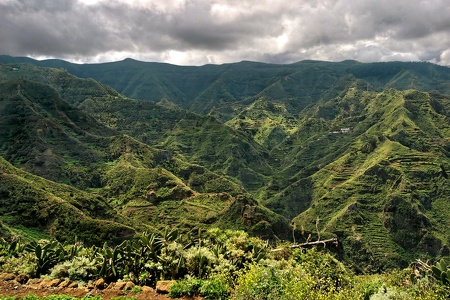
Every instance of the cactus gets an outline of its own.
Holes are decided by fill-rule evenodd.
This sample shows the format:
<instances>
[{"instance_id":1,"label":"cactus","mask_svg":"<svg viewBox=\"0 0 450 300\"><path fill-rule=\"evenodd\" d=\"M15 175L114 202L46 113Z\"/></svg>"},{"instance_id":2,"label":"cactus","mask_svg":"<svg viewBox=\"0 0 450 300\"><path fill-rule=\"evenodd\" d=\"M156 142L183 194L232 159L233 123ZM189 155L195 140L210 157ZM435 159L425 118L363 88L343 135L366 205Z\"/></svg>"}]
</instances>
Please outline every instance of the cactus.
<instances>
[{"instance_id":1,"label":"cactus","mask_svg":"<svg viewBox=\"0 0 450 300\"><path fill-rule=\"evenodd\" d=\"M97 259L99 263L99 270L97 275L108 280L115 280L119 279L121 274L123 270L120 267L120 263L122 258L121 249L122 244L119 245L113 248L108 247L106 241L103 247L97 253Z\"/></svg>"},{"instance_id":2,"label":"cactus","mask_svg":"<svg viewBox=\"0 0 450 300\"><path fill-rule=\"evenodd\" d=\"M39 276L46 273L48 270L62 260L63 256L63 249L61 244L56 241L50 242L43 245L33 241L23 247L26 251L34 253L36 257L37 262L36 271L36 275Z\"/></svg>"},{"instance_id":3,"label":"cactus","mask_svg":"<svg viewBox=\"0 0 450 300\"><path fill-rule=\"evenodd\" d=\"M435 279L440 282L446 285L450 285L450 270L449 266L445 260L441 258L441 260L431 267L432 274Z\"/></svg>"},{"instance_id":4,"label":"cactus","mask_svg":"<svg viewBox=\"0 0 450 300\"><path fill-rule=\"evenodd\" d=\"M17 257L20 253L24 252L25 244L21 243L20 239L12 241L11 243L7 242L5 239L1 238L0 241L0 256L15 257Z\"/></svg>"}]
</instances>

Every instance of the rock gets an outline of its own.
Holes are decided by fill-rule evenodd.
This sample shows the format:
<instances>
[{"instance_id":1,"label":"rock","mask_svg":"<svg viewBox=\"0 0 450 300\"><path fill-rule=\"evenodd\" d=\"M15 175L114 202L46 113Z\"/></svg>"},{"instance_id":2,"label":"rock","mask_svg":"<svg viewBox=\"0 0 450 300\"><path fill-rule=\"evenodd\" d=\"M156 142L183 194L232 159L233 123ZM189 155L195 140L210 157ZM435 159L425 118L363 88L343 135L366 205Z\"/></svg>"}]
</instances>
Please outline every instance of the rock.
<instances>
[{"instance_id":1,"label":"rock","mask_svg":"<svg viewBox=\"0 0 450 300\"><path fill-rule=\"evenodd\" d=\"M156 291L159 293L169 293L170 289L170 287L177 281L173 280L159 280L161 281L157 281L156 286Z\"/></svg>"},{"instance_id":2,"label":"rock","mask_svg":"<svg viewBox=\"0 0 450 300\"><path fill-rule=\"evenodd\" d=\"M62 281L58 286L60 288L66 288L70 286L71 283L72 285L72 281L70 280L64 280L66 281Z\"/></svg>"},{"instance_id":3,"label":"rock","mask_svg":"<svg viewBox=\"0 0 450 300\"><path fill-rule=\"evenodd\" d=\"M21 284L15 280L10 280L9 282L8 280L9 287L13 289L17 289Z\"/></svg>"},{"instance_id":4,"label":"rock","mask_svg":"<svg viewBox=\"0 0 450 300\"><path fill-rule=\"evenodd\" d=\"M114 281L113 283L112 281L107 287L106 289L113 289L115 285Z\"/></svg>"},{"instance_id":5,"label":"rock","mask_svg":"<svg viewBox=\"0 0 450 300\"><path fill-rule=\"evenodd\" d=\"M47 288L56 287L60 284L62 280L60 279L53 279L45 278L40 282L39 287L40 288Z\"/></svg>"},{"instance_id":6,"label":"rock","mask_svg":"<svg viewBox=\"0 0 450 300\"><path fill-rule=\"evenodd\" d=\"M30 288L34 289L38 289L40 288L40 284L43 280L40 278L32 278L34 279L29 279L27 283L27 286Z\"/></svg>"},{"instance_id":7,"label":"rock","mask_svg":"<svg viewBox=\"0 0 450 300\"><path fill-rule=\"evenodd\" d=\"M104 279L102 278L99 279L94 282L94 287L97 289L105 289L107 285Z\"/></svg>"},{"instance_id":8,"label":"rock","mask_svg":"<svg viewBox=\"0 0 450 300\"><path fill-rule=\"evenodd\" d=\"M131 290L135 285L133 282L129 281L127 282L126 283L126 284L124 288L125 292L127 290Z\"/></svg>"},{"instance_id":9,"label":"rock","mask_svg":"<svg viewBox=\"0 0 450 300\"><path fill-rule=\"evenodd\" d=\"M116 282L113 288L115 290L123 290L125 288L126 284L126 282Z\"/></svg>"},{"instance_id":10,"label":"rock","mask_svg":"<svg viewBox=\"0 0 450 300\"><path fill-rule=\"evenodd\" d=\"M44 278L41 282L40 281L39 288L47 288L51 287L51 284L52 280L48 278Z\"/></svg>"},{"instance_id":11,"label":"rock","mask_svg":"<svg viewBox=\"0 0 450 300\"><path fill-rule=\"evenodd\" d=\"M29 276L27 274L23 274L23 273L16 276L15 281L19 282L21 284L26 284L29 280Z\"/></svg>"},{"instance_id":12,"label":"rock","mask_svg":"<svg viewBox=\"0 0 450 300\"><path fill-rule=\"evenodd\" d=\"M18 274L20 275L16 276L15 280L21 284L24 284L28 282L29 278L30 277L26 274Z\"/></svg>"},{"instance_id":13,"label":"rock","mask_svg":"<svg viewBox=\"0 0 450 300\"><path fill-rule=\"evenodd\" d=\"M93 283L88 283L86 286L87 289L90 290L94 289L95 287Z\"/></svg>"},{"instance_id":14,"label":"rock","mask_svg":"<svg viewBox=\"0 0 450 300\"><path fill-rule=\"evenodd\" d=\"M78 283L74 282L71 283L66 287L71 288L77 288L78 287Z\"/></svg>"},{"instance_id":15,"label":"rock","mask_svg":"<svg viewBox=\"0 0 450 300\"><path fill-rule=\"evenodd\" d=\"M12 273L2 273L4 274L0 274L0 280L4 281L8 281L13 280L16 278L16 275Z\"/></svg>"},{"instance_id":16,"label":"rock","mask_svg":"<svg viewBox=\"0 0 450 300\"><path fill-rule=\"evenodd\" d=\"M148 286L142 286L142 292L150 292L154 290L150 287Z\"/></svg>"},{"instance_id":17,"label":"rock","mask_svg":"<svg viewBox=\"0 0 450 300\"><path fill-rule=\"evenodd\" d=\"M34 285L39 284L44 280L40 278L31 278L33 279L29 279L27 283L29 285Z\"/></svg>"},{"instance_id":18,"label":"rock","mask_svg":"<svg viewBox=\"0 0 450 300\"><path fill-rule=\"evenodd\" d=\"M50 281L50 287L56 287L63 281L60 279L54 279Z\"/></svg>"}]
</instances>

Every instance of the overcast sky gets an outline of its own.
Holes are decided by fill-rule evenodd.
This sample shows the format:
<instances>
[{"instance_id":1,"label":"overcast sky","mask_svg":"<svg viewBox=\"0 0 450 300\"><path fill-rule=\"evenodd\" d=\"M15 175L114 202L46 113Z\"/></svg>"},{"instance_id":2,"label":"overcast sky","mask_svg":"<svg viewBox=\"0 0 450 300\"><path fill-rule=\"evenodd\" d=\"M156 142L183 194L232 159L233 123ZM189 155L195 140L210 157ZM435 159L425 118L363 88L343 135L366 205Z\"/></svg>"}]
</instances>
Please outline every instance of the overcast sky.
<instances>
[{"instance_id":1,"label":"overcast sky","mask_svg":"<svg viewBox=\"0 0 450 300\"><path fill-rule=\"evenodd\" d=\"M80 63L114 61L129 57L145 61L155 61L186 65L216 64L246 60L280 63L290 63L305 59L336 61L352 59L364 62L401 60L406 61L427 61L450 66L450 0L210 0L12 0L0 0L0 54L39 58L59 58Z\"/></svg>"}]
</instances>

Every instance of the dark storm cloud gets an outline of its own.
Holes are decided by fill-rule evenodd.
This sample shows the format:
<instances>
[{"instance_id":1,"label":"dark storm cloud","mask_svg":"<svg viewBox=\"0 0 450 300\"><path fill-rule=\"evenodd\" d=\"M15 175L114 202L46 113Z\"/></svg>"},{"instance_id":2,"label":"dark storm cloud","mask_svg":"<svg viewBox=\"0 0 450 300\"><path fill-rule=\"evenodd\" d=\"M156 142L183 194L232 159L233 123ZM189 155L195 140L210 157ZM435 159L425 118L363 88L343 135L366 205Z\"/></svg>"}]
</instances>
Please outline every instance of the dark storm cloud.
<instances>
[{"instance_id":1,"label":"dark storm cloud","mask_svg":"<svg viewBox=\"0 0 450 300\"><path fill-rule=\"evenodd\" d=\"M0 0L0 53L5 54L63 58L92 61L99 57L104 60L113 59L111 52L139 58L148 58L164 61L200 64L204 63L237 61L242 59L284 63L305 59L380 61L387 60L426 60L450 65L450 6L446 0L358 0L277 1L273 0L251 1L218 0L214 1L198 0L132 1L121 0L96 2L88 5L83 1L59 0Z\"/></svg>"}]
</instances>

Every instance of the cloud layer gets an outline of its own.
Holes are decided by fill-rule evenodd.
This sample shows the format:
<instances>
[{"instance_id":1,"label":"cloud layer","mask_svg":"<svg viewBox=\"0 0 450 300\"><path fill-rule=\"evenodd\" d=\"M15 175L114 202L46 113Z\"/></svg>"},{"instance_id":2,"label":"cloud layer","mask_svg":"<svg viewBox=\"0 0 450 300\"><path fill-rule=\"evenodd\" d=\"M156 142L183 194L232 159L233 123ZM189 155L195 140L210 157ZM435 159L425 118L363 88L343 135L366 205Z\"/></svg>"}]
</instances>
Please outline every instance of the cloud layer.
<instances>
[{"instance_id":1,"label":"cloud layer","mask_svg":"<svg viewBox=\"0 0 450 300\"><path fill-rule=\"evenodd\" d=\"M286 0L215 0L154 0L148 1L126 0L0 0L0 54L30 56L38 58L54 57L79 62L99 62L116 60L128 57L149 61L162 61L178 64L193 65L251 60L278 63L289 63L305 59L313 59L337 61L353 59L365 62L399 60L428 61L450 66L450 7L447 0L303 0L296 1Z\"/></svg>"}]
</instances>

